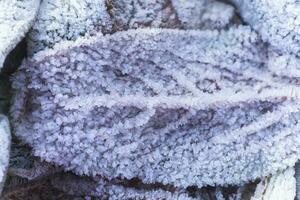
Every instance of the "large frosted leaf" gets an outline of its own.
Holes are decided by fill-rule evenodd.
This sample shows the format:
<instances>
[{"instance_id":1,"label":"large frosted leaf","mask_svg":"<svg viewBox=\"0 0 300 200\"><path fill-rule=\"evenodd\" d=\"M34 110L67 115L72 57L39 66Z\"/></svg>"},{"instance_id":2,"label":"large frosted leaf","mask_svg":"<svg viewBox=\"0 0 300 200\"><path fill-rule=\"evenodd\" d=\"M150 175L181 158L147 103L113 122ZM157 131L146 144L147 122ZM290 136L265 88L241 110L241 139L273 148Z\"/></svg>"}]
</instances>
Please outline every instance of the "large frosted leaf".
<instances>
[{"instance_id":1,"label":"large frosted leaf","mask_svg":"<svg viewBox=\"0 0 300 200\"><path fill-rule=\"evenodd\" d=\"M38 0L1 0L0 3L0 69L1 69L5 59L8 54L21 40L27 32L31 26L34 20L37 13L40 1Z\"/></svg>"},{"instance_id":2,"label":"large frosted leaf","mask_svg":"<svg viewBox=\"0 0 300 200\"><path fill-rule=\"evenodd\" d=\"M8 166L9 162L9 155L11 139L10 131L9 127L9 123L7 119L4 115L0 115L0 193L1 193L5 179Z\"/></svg>"},{"instance_id":3,"label":"large frosted leaf","mask_svg":"<svg viewBox=\"0 0 300 200\"><path fill-rule=\"evenodd\" d=\"M51 161L79 174L94 175L98 174L108 178L122 177L129 179L137 177L146 183L159 182L163 184L171 184L179 187L211 185L239 184L265 176L295 164L299 156L296 152L300 149L299 127L299 105L295 98L293 87L279 78L270 76L263 65L266 58L265 50L256 34L248 28L241 27L223 31L182 31L158 29L141 29L118 33L60 45L55 50L41 52L21 68L14 80L14 88L19 90L11 110L16 134L33 147L34 154L47 161Z\"/></svg>"}]
</instances>

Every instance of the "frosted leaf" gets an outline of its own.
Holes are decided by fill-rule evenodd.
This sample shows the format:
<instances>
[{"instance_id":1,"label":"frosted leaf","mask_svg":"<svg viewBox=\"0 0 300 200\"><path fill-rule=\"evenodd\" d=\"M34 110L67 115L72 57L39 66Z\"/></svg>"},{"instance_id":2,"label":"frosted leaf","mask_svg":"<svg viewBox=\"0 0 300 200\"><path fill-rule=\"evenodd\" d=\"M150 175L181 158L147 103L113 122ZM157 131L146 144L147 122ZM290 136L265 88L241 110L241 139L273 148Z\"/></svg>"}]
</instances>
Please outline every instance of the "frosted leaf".
<instances>
[{"instance_id":1,"label":"frosted leaf","mask_svg":"<svg viewBox=\"0 0 300 200\"><path fill-rule=\"evenodd\" d=\"M109 12L112 18L114 26L114 31L119 31L126 30L131 28L146 27L158 27L179 28L180 24L178 20L173 6L170 0L155 0L157 1L149 0L140 1L138 0L108 0L107 3Z\"/></svg>"},{"instance_id":2,"label":"frosted leaf","mask_svg":"<svg viewBox=\"0 0 300 200\"><path fill-rule=\"evenodd\" d=\"M65 40L75 40L83 36L87 37L93 35L98 32L107 33L112 33L118 31L122 31L133 28L150 27L193 29L222 28L229 25L233 17L233 8L229 5L211 0L193 0L186 3L180 0L159 0L155 1L151 0L146 0L142 1L136 0L83 0L76 0L72 1L60 0L46 0L42 2L36 22L29 34L28 45L29 56L35 53L46 48L52 48L55 44Z\"/></svg>"},{"instance_id":3,"label":"frosted leaf","mask_svg":"<svg viewBox=\"0 0 300 200\"><path fill-rule=\"evenodd\" d=\"M53 162L79 174L100 175L110 179L118 177L130 179L137 177L145 183L157 182L182 187L212 185L240 184L265 176L294 165L299 157L296 152L300 149L299 126L298 120L300 116L298 102L294 100L300 91L280 79L271 77L263 65L266 58L266 51L258 36L247 27L240 27L222 31L186 31L155 29L141 29L122 32L111 35L94 37L86 40L62 44L55 49L39 53L20 69L13 82L13 87L19 91L12 106L11 113L16 134L33 147L34 154L47 161Z\"/></svg>"},{"instance_id":4,"label":"frosted leaf","mask_svg":"<svg viewBox=\"0 0 300 200\"><path fill-rule=\"evenodd\" d=\"M8 120L4 115L0 115L0 193L1 193L5 179L8 166L9 162L9 155L11 139L9 124Z\"/></svg>"},{"instance_id":5,"label":"frosted leaf","mask_svg":"<svg viewBox=\"0 0 300 200\"><path fill-rule=\"evenodd\" d=\"M293 54L284 54L271 50L268 52L268 56L267 65L271 72L275 75L284 77L288 78L290 82L293 82L298 84L300 76L300 60L297 55Z\"/></svg>"},{"instance_id":6,"label":"frosted leaf","mask_svg":"<svg viewBox=\"0 0 300 200\"><path fill-rule=\"evenodd\" d=\"M235 3L241 15L244 19L249 24L260 33L264 41L268 42L277 50L283 51L285 53L291 52L299 55L300 51L300 47L299 43L300 37L300 2L297 0L254 0L250 1L242 0L230 0Z\"/></svg>"},{"instance_id":7,"label":"frosted leaf","mask_svg":"<svg viewBox=\"0 0 300 200\"><path fill-rule=\"evenodd\" d=\"M6 57L9 53L21 40L30 28L34 20L37 13L40 1L38 0L1 0L0 3L0 62L0 69L2 68L4 61Z\"/></svg>"},{"instance_id":8,"label":"frosted leaf","mask_svg":"<svg viewBox=\"0 0 300 200\"><path fill-rule=\"evenodd\" d=\"M43 0L40 7L37 19L32 29L29 34L28 45L28 51L30 55L45 48L52 48L57 43L64 40L74 40L82 36L87 36L96 34L98 32L107 32L111 30L111 25L110 18L107 12L104 0L71 0L73 1L65 0Z\"/></svg>"},{"instance_id":9,"label":"frosted leaf","mask_svg":"<svg viewBox=\"0 0 300 200\"><path fill-rule=\"evenodd\" d=\"M296 181L294 176L295 174L295 168L291 167L282 172L278 172L278 173L261 181L257 186L256 190L251 200L273 200L277 199L284 200L294 200L296 195Z\"/></svg>"},{"instance_id":10,"label":"frosted leaf","mask_svg":"<svg viewBox=\"0 0 300 200\"><path fill-rule=\"evenodd\" d=\"M230 23L234 15L234 10L232 6L212 0L191 0L187 1L183 0L159 0L155 1L151 0L146 0L142 1L136 0L108 0L108 8L113 20L115 30L126 30L131 28L146 27L155 27L193 29L216 28L222 28Z\"/></svg>"},{"instance_id":11,"label":"frosted leaf","mask_svg":"<svg viewBox=\"0 0 300 200\"><path fill-rule=\"evenodd\" d=\"M178 19L186 29L190 29L209 28L213 29L214 28L223 28L230 23L234 16L234 8L230 5L212 0L193 0L189 1L183 0L171 0L178 16Z\"/></svg>"}]
</instances>

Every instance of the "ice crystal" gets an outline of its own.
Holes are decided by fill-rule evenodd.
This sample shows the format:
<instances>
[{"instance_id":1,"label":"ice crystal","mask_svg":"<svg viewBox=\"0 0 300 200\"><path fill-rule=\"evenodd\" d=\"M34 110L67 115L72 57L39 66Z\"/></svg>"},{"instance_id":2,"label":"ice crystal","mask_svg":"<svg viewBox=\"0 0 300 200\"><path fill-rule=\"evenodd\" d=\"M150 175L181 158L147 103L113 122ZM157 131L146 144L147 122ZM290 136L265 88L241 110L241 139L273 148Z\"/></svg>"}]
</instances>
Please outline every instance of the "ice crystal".
<instances>
[{"instance_id":1,"label":"ice crystal","mask_svg":"<svg viewBox=\"0 0 300 200\"><path fill-rule=\"evenodd\" d=\"M136 0L107 0L108 9L114 26L114 31L119 31L126 30L131 28L148 27L155 27L176 28L180 27L180 23L178 20L176 13L172 4L171 0L159 0L155 1L151 0L146 0L142 1Z\"/></svg>"},{"instance_id":2,"label":"ice crystal","mask_svg":"<svg viewBox=\"0 0 300 200\"><path fill-rule=\"evenodd\" d=\"M44 0L41 4L36 22L29 34L28 45L28 54L32 55L37 52L46 48L52 48L55 44L65 40L75 40L83 36L87 37L95 34L101 32L105 34L136 28L146 27L192 29L204 29L223 28L229 25L234 15L233 7L213 0L192 0L187 2L180 0L146 0L142 1L136 0L76 0L72 1L52 0Z\"/></svg>"},{"instance_id":3,"label":"ice crystal","mask_svg":"<svg viewBox=\"0 0 300 200\"><path fill-rule=\"evenodd\" d=\"M110 18L107 12L104 0L74 0L70 1L66 0L43 0L40 7L37 19L32 29L29 34L28 45L28 51L30 55L45 48L51 48L57 43L64 40L73 40L86 35L92 35L98 32L105 32L111 30Z\"/></svg>"},{"instance_id":4,"label":"ice crystal","mask_svg":"<svg viewBox=\"0 0 300 200\"><path fill-rule=\"evenodd\" d=\"M106 36L99 36L73 43L61 44L57 49L41 52L24 65L14 79L14 87L19 90L11 111L16 134L33 147L36 155L47 161L51 161L79 174L95 175L99 174L109 179L120 177L129 179L137 177L146 183L159 182L163 184L170 184L180 187L214 185L239 184L265 176L295 164L299 157L296 152L300 149L300 139L297 134L300 128L296 121L300 116L298 103L294 100L296 96L292 83L286 84L280 78L268 76L268 69L263 65L267 54L258 36L246 26L222 31L182 31L159 29L138 29Z\"/></svg>"},{"instance_id":5,"label":"ice crystal","mask_svg":"<svg viewBox=\"0 0 300 200\"><path fill-rule=\"evenodd\" d=\"M160 0L156 1L148 0L143 1L135 0L108 0L109 11L112 18L115 30L126 30L130 28L149 27L194 29L215 28L222 28L229 24L235 14L232 6L212 0L191 0L187 1L183 0Z\"/></svg>"},{"instance_id":6,"label":"ice crystal","mask_svg":"<svg viewBox=\"0 0 300 200\"><path fill-rule=\"evenodd\" d=\"M259 32L263 40L269 43L277 50L282 51L285 53L289 53L291 52L299 55L300 51L300 47L299 43L300 37L300 26L299 22L300 2L297 0L253 0L249 1L241 0L230 0L236 4L243 19Z\"/></svg>"},{"instance_id":7,"label":"ice crystal","mask_svg":"<svg viewBox=\"0 0 300 200\"><path fill-rule=\"evenodd\" d=\"M0 62L0 69L1 69L5 59L9 52L19 43L31 26L35 18L39 6L40 0L1 0L0 3Z\"/></svg>"},{"instance_id":8,"label":"ice crystal","mask_svg":"<svg viewBox=\"0 0 300 200\"><path fill-rule=\"evenodd\" d=\"M299 1L295 0L288 1L284 0L273 1L271 0L256 0L252 1L234 0L230 0L235 3L243 19L253 27L253 29L257 30L262 38L269 46L268 66L275 75L288 76L296 78L300 77L299 63L300 47L299 49L300 30L299 17L300 5Z\"/></svg>"},{"instance_id":9,"label":"ice crystal","mask_svg":"<svg viewBox=\"0 0 300 200\"><path fill-rule=\"evenodd\" d=\"M229 25L234 16L234 11L233 7L227 4L212 0L193 0L189 1L183 0L172 0L173 5L176 11L178 18L182 25L186 29L200 29L207 28L212 29L219 28L223 28Z\"/></svg>"}]
</instances>

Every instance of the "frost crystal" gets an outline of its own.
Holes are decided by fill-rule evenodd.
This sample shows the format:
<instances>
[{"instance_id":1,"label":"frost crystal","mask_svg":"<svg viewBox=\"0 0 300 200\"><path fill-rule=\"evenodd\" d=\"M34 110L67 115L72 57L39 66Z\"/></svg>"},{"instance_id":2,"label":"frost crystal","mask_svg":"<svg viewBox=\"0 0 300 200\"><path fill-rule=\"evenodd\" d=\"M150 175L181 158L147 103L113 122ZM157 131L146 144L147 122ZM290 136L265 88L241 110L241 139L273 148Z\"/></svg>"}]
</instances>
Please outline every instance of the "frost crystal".
<instances>
[{"instance_id":1,"label":"frost crystal","mask_svg":"<svg viewBox=\"0 0 300 200\"><path fill-rule=\"evenodd\" d=\"M234 14L233 7L213 0L191 0L187 2L180 0L141 0L79 0L68 1L62 0L43 0L41 5L37 19L32 29L29 34L28 45L28 54L32 55L37 52L46 48L52 48L57 43L67 40L75 40L83 36L87 37L95 34L101 32L105 34L134 28L149 27L192 29L204 29L223 28L230 25Z\"/></svg>"},{"instance_id":2,"label":"frost crystal","mask_svg":"<svg viewBox=\"0 0 300 200\"><path fill-rule=\"evenodd\" d=\"M264 41L268 42L277 50L283 51L285 53L291 52L295 54L300 55L300 47L299 43L300 37L300 23L299 25L300 2L297 0L234 0L230 0L237 5L240 13L246 22L247 22L255 29L259 32Z\"/></svg>"},{"instance_id":3,"label":"frost crystal","mask_svg":"<svg viewBox=\"0 0 300 200\"><path fill-rule=\"evenodd\" d=\"M0 193L1 193L5 179L6 175L6 171L8 167L9 161L9 155L11 139L10 131L9 127L9 123L7 119L4 115L0 115Z\"/></svg>"},{"instance_id":4,"label":"frost crystal","mask_svg":"<svg viewBox=\"0 0 300 200\"><path fill-rule=\"evenodd\" d=\"M14 88L19 91L11 111L16 134L33 147L36 155L47 161L51 161L79 174L100 175L110 179L119 177L129 179L137 177L145 183L154 183L171 184L179 187L213 185L239 184L265 176L295 164L299 157L296 152L300 150L299 126L297 122L300 116L298 103L294 99L296 91L279 77L269 77L267 70L263 65L267 53L258 36L247 27L240 27L222 31L182 31L159 29L141 29L122 32L106 36L101 35L69 45L60 45L58 49L41 52L23 66L14 79Z\"/></svg>"},{"instance_id":5,"label":"frost crystal","mask_svg":"<svg viewBox=\"0 0 300 200\"><path fill-rule=\"evenodd\" d=\"M211 0L192 0L188 1L184 0L171 0L178 16L178 19L182 24L185 29L192 29L211 28L209 29L218 28L223 28L230 23L234 16L234 10L232 6L219 2Z\"/></svg>"},{"instance_id":6,"label":"frost crystal","mask_svg":"<svg viewBox=\"0 0 300 200\"><path fill-rule=\"evenodd\" d=\"M110 18L107 12L104 0L70 0L72 1L64 0L43 0L40 7L37 19L32 29L29 34L28 47L28 51L30 55L45 48L53 47L55 44L63 40L75 40L81 36L92 35L98 32L105 32L111 30Z\"/></svg>"},{"instance_id":7,"label":"frost crystal","mask_svg":"<svg viewBox=\"0 0 300 200\"><path fill-rule=\"evenodd\" d=\"M174 8L170 0L155 0L157 1L149 0L142 0L144 1L136 0L108 0L107 3L109 12L113 22L114 26L114 31L119 31L126 30L131 28L148 27L159 27L178 28L180 27L180 23L177 18Z\"/></svg>"},{"instance_id":8,"label":"frost crystal","mask_svg":"<svg viewBox=\"0 0 300 200\"><path fill-rule=\"evenodd\" d=\"M212 0L191 0L187 1L183 0L156 0L158 1L148 0L141 1L137 0L108 0L109 13L112 17L115 30L126 30L130 28L147 27L175 28L192 29L215 28L222 28L229 24L233 17L234 11L232 6Z\"/></svg>"},{"instance_id":9,"label":"frost crystal","mask_svg":"<svg viewBox=\"0 0 300 200\"><path fill-rule=\"evenodd\" d=\"M296 193L296 181L294 176L295 174L295 168L291 167L282 172L279 172L271 177L269 177L263 180L258 184L255 192L253 198L252 196L251 200L273 200L277 199L284 200L290 200L295 199Z\"/></svg>"},{"instance_id":10,"label":"frost crystal","mask_svg":"<svg viewBox=\"0 0 300 200\"><path fill-rule=\"evenodd\" d=\"M0 3L0 62L0 69L1 69L5 59L7 55L21 40L24 36L31 26L35 18L39 5L40 0L1 0Z\"/></svg>"}]
</instances>

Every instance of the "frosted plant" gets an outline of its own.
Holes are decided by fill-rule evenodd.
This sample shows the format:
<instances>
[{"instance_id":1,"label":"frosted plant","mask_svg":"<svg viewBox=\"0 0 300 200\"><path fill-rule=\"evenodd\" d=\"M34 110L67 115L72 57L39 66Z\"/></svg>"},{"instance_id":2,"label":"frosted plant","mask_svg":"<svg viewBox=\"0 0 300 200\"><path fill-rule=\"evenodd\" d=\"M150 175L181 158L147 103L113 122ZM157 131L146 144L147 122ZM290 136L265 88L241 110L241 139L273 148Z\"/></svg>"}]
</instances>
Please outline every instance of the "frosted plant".
<instances>
[{"instance_id":1,"label":"frosted plant","mask_svg":"<svg viewBox=\"0 0 300 200\"><path fill-rule=\"evenodd\" d=\"M300 37L300 23L299 25L300 2L297 0L254 0L250 1L242 0L230 0L235 3L238 9L244 20L248 23L255 29L259 32L263 40L269 43L276 49L281 51L285 53L289 53L291 52L299 56L300 51L300 47L299 43Z\"/></svg>"},{"instance_id":2,"label":"frosted plant","mask_svg":"<svg viewBox=\"0 0 300 200\"><path fill-rule=\"evenodd\" d=\"M63 40L73 40L86 35L92 35L98 32L107 32L111 30L110 17L107 11L104 0L43 0L40 7L37 19L32 29L29 34L28 45L28 53L31 55L36 52L45 48L51 48L57 43Z\"/></svg>"},{"instance_id":3,"label":"frosted plant","mask_svg":"<svg viewBox=\"0 0 300 200\"><path fill-rule=\"evenodd\" d=\"M1 193L4 183L9 162L9 155L11 139L10 131L9 127L9 123L7 119L4 115L0 115L0 193Z\"/></svg>"},{"instance_id":4,"label":"frosted plant","mask_svg":"<svg viewBox=\"0 0 300 200\"><path fill-rule=\"evenodd\" d=\"M34 154L47 161L53 162L79 174L94 175L98 174L110 179L119 177L129 179L137 177L145 183L156 183L169 184L180 187L212 185L240 184L265 176L294 165L299 157L297 153L300 147L298 119L300 115L296 99L298 90L278 78L269 77L267 69L263 65L267 53L258 36L247 27L240 27L222 31L182 31L158 29L139 29L86 39L60 45L54 50L50 50L39 53L20 69L14 80L14 88L19 90L11 110L16 134L33 147Z\"/></svg>"},{"instance_id":5,"label":"frosted plant","mask_svg":"<svg viewBox=\"0 0 300 200\"><path fill-rule=\"evenodd\" d=\"M158 27L179 28L180 24L173 6L171 0L159 0L155 1L151 0L146 0L142 1L138 0L107 0L108 10L112 19L114 27L114 31L119 31L126 30L131 28L148 27Z\"/></svg>"},{"instance_id":6,"label":"frosted plant","mask_svg":"<svg viewBox=\"0 0 300 200\"><path fill-rule=\"evenodd\" d=\"M130 28L147 27L181 28L188 29L218 28L222 28L229 24L234 15L234 10L232 6L212 0L191 0L187 1L183 0L160 0L156 1L148 0L143 1L135 0L108 0L108 8L114 24L115 30L126 30Z\"/></svg>"},{"instance_id":7,"label":"frosted plant","mask_svg":"<svg viewBox=\"0 0 300 200\"><path fill-rule=\"evenodd\" d=\"M177 191L173 192L161 190L162 189L150 190L142 190L131 188L113 185L109 189L108 193L109 199L118 200L118 199L131 200L142 200L146 199L161 200L175 200L173 199L180 200L227 200L225 199L234 200L245 200L247 199L242 199L239 192L235 193L237 194L232 194L225 197L220 190L215 190L217 191L211 192L203 193L203 195L192 196L185 191ZM292 200L294 199L290 199L288 200Z\"/></svg>"},{"instance_id":8,"label":"frosted plant","mask_svg":"<svg viewBox=\"0 0 300 200\"><path fill-rule=\"evenodd\" d=\"M223 28L230 24L234 17L234 11L233 7L227 4L220 2L212 0L193 0L189 1L183 0L171 0L174 7L176 11L178 18L182 25L186 29L197 29L210 28L210 29L217 28Z\"/></svg>"},{"instance_id":9,"label":"frosted plant","mask_svg":"<svg viewBox=\"0 0 300 200\"><path fill-rule=\"evenodd\" d=\"M5 59L7 55L21 40L24 36L31 26L35 18L39 6L40 0L1 0L0 3L0 62L0 70L2 67Z\"/></svg>"},{"instance_id":10,"label":"frosted plant","mask_svg":"<svg viewBox=\"0 0 300 200\"><path fill-rule=\"evenodd\" d=\"M269 177L262 181L258 184L255 192L253 198L252 196L251 200L273 200L277 199L286 200L294 200L296 195L296 181L294 176L295 174L295 168L291 167L282 172L278 172L278 173L271 177Z\"/></svg>"},{"instance_id":11,"label":"frosted plant","mask_svg":"<svg viewBox=\"0 0 300 200\"><path fill-rule=\"evenodd\" d=\"M300 74L298 57L300 52L299 44L300 36L300 26L299 21L300 3L296 0L280 0L276 1L270 0L256 0L252 1L234 0L230 0L235 3L243 19L259 32L264 41L270 44L268 60L268 66L274 74L282 76L291 76L298 78Z\"/></svg>"},{"instance_id":12,"label":"frosted plant","mask_svg":"<svg viewBox=\"0 0 300 200\"><path fill-rule=\"evenodd\" d=\"M55 44L65 40L73 40L85 36L87 37L95 34L101 32L105 34L134 28L145 27L157 27L170 28L193 29L222 28L230 25L234 16L233 7L213 0L194 0L186 2L181 0L146 0L142 1L138 0L74 0L70 1L64 0L44 0L41 4L38 16L33 28L29 33L28 42L28 54L32 55L37 52L46 48L52 48Z\"/></svg>"},{"instance_id":13,"label":"frosted plant","mask_svg":"<svg viewBox=\"0 0 300 200\"><path fill-rule=\"evenodd\" d=\"M273 73L280 76L293 77L296 81L300 76L300 61L298 57L294 54L286 54L278 53L274 51L270 50L268 54L268 58L267 65L268 67L271 71Z\"/></svg>"}]
</instances>

